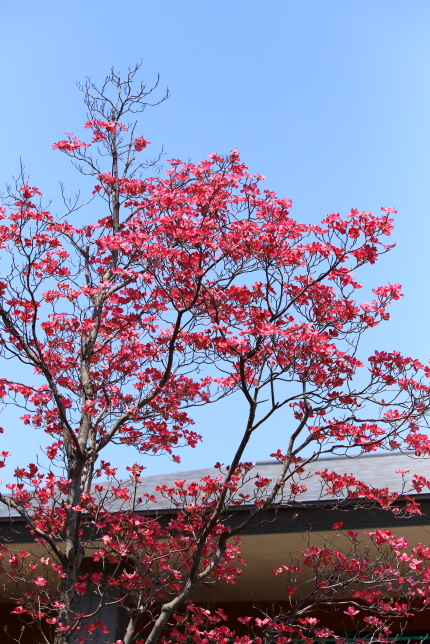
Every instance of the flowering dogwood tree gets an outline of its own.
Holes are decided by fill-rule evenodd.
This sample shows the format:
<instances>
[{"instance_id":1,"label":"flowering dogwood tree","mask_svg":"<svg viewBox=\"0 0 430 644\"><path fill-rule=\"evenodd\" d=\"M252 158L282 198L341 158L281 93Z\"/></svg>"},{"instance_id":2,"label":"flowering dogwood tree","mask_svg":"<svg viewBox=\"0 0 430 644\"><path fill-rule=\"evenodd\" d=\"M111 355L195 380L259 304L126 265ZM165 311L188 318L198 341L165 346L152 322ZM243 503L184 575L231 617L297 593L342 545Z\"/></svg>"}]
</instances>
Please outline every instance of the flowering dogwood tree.
<instances>
[{"instance_id":1,"label":"flowering dogwood tree","mask_svg":"<svg viewBox=\"0 0 430 644\"><path fill-rule=\"evenodd\" d=\"M388 251L394 208L383 208L379 216L353 209L345 218L334 212L317 225L300 224L291 217L291 201L262 188L263 176L250 173L235 149L225 156L214 154L198 164L172 159L165 175L156 174L154 162L140 161L150 144L133 119L148 106L150 90L135 83L136 67L123 79L113 71L99 91L90 81L83 87L88 114L85 142L70 134L53 146L94 181L84 224L80 203L74 202L60 215L44 207L39 190L24 180L5 197L0 230L3 277L0 283L1 357L22 363L22 381L0 378L0 394L5 402L25 409L21 422L46 435L47 466L17 464L16 481L0 494L0 501L22 517L38 547L47 550L40 560L6 542L0 546L5 595L15 600L14 613L39 627L39 642L82 643L96 630L107 631L98 616L101 607L121 603L129 618L122 642L130 643L142 623L148 644L164 636L201 642L274 638L281 644L293 637L327 637L332 634L310 615L312 603L356 593L344 609L351 618L359 611L369 632L385 638L392 615L405 616L414 597L428 597L427 550L424 546L411 557L391 534L369 536L381 550L374 560L350 533L351 553L342 553L330 543L317 550L306 549L303 564L280 562L279 574L288 575L292 609L287 614L255 620L243 615L241 625L255 629L239 636L222 624L223 612L209 613L191 603L194 588L207 579L233 581L241 568L239 534L268 509L299 502L307 466L326 453L358 455L376 450L412 450L418 455L430 454L426 428L430 401L427 366L397 353L375 352L364 365L356 356L361 333L389 318L388 306L402 296L399 284L375 287L372 302L358 304L355 272ZM180 444L194 447L201 438L191 420L192 407L212 404L226 396L243 397L248 408L228 468L216 463L220 476L158 488L177 512L166 527L146 508L155 498L139 491L145 454L166 453L179 460L175 450ZM285 428L285 441L271 456L279 461L279 477L272 481L256 475L242 456L250 440L275 415ZM335 498L360 498L398 512L397 495L340 473L321 471L322 487ZM116 450L133 448L126 482L117 480L115 463L106 462L103 450L113 443ZM314 572L313 592L299 595L300 569L305 565ZM89 591L98 598L92 613L81 612L78 599ZM228 526L229 512L245 507L250 510L240 525ZM401 566L412 560L415 590L407 589ZM407 599L387 604L386 595L394 589ZM243 482L254 480L254 495L242 494ZM93 572L82 570L84 554L93 558ZM415 492L429 484L423 477L414 478ZM411 496L405 511L420 511ZM186 630L181 629L184 605L188 605Z\"/></svg>"}]
</instances>

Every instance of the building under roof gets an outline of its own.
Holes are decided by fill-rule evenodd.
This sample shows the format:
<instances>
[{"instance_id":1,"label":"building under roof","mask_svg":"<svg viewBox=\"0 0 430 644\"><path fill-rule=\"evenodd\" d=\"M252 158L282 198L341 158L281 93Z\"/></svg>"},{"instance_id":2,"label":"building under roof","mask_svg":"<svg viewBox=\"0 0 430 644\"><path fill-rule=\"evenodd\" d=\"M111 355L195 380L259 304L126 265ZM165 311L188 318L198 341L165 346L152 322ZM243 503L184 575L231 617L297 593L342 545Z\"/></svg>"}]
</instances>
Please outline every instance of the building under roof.
<instances>
[{"instance_id":1,"label":"building under roof","mask_svg":"<svg viewBox=\"0 0 430 644\"><path fill-rule=\"evenodd\" d=\"M430 480L430 460L417 458L412 455L400 453L366 455L358 457L325 457L306 467L306 492L300 495L300 502L265 513L264 519L248 527L242 535L243 543L242 553L248 564L234 586L223 583L200 585L193 599L210 607L221 606L231 615L249 614L252 605L286 601L284 579L273 575L272 571L284 563L288 563L291 557L299 557L306 546L305 537L310 534L313 541L321 543L330 532L334 522L342 521L345 528L359 531L380 528L389 528L395 535L404 535L412 546L419 542L430 544L430 492L416 495L422 514L408 517L396 517L392 512L351 502L345 504L342 510L328 495L321 495L321 478L314 473L326 469L342 474L349 474L377 488L388 487L391 492L402 493L405 478L408 489L414 474L421 474ZM149 505L148 511L167 518L172 512L169 502L155 488L163 485L174 486L174 479L198 482L204 476L218 476L219 471L213 468L143 477L140 491L155 495L158 501ZM0 531L3 538L20 543L21 548L34 551L34 546L29 542L28 532L20 528L21 519L14 513L9 514L7 507L0 507ZM256 463L253 472L270 479L276 479L281 465L275 461ZM422 616L415 619L411 628L414 633L428 631ZM114 630L117 618L114 610L110 609L103 618ZM0 605L0 620L9 620L10 606ZM256 489L251 481L242 489L242 493L251 493ZM237 513L250 512L245 508L240 508ZM401 477L400 470L409 471Z\"/></svg>"}]
</instances>

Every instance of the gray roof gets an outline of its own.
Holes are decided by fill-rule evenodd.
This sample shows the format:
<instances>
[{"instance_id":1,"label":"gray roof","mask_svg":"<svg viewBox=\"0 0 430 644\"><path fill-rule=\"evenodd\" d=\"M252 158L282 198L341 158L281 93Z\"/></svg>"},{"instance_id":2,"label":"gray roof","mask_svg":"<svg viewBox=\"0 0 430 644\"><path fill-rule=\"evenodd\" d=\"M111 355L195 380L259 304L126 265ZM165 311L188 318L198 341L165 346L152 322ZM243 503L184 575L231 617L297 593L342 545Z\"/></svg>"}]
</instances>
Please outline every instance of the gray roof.
<instances>
[{"instance_id":1,"label":"gray roof","mask_svg":"<svg viewBox=\"0 0 430 644\"><path fill-rule=\"evenodd\" d=\"M388 487L390 492L402 492L403 481L402 475L395 473L401 470L410 470L405 476L407 482L406 491L411 491L410 482L415 474L420 474L430 479L430 459L417 458L413 454L397 453L382 453L356 457L336 456L320 457L317 461L306 466L306 470L296 482L306 485L307 491L301 494L298 498L301 502L308 502L323 498L333 498L328 496L321 497L321 478L314 473L327 469L332 470L340 474L349 474L371 486L379 488ZM199 482L202 477L207 476L215 477L219 476L219 470L212 468L195 470L143 477L138 494L147 493L156 496L157 502L148 504L148 508L156 510L165 510L172 506L169 500L164 498L155 488L164 485L174 487L174 480L186 480L186 483ZM276 479L281 465L276 461L256 463L252 473L252 478L257 474L269 479ZM241 493L253 495L256 489L253 480L249 480L241 489ZM110 506L113 511L120 509L124 502L116 499ZM9 511L4 505L0 505L0 519L9 516Z\"/></svg>"},{"instance_id":2,"label":"gray roof","mask_svg":"<svg viewBox=\"0 0 430 644\"><path fill-rule=\"evenodd\" d=\"M314 473L327 469L340 474L349 474L376 488L388 488L390 492L402 493L403 481L402 475L395 473L401 470L410 470L405 476L407 484L406 489L409 493L411 488L410 483L414 474L420 474L430 479L430 459L417 458L411 454L399 453L384 453L380 454L371 454L357 457L335 456L320 457L317 461L306 466L305 473L301 475L301 481L296 476L296 482L306 485L307 490L297 498L301 501L313 501L321 498L321 478ZM154 492L155 487L165 485L174 487L174 480L186 480L187 484L194 482L199 482L202 477L207 476L215 477L219 475L219 471L214 468L209 468L168 474L144 477L142 481L141 491L154 494L158 502L150 507L164 509L170 507L170 503L158 492ZM257 474L265 478L276 479L280 470L280 464L276 461L256 462L252 473L253 477ZM242 489L240 493L252 495L255 491L254 480L250 480Z\"/></svg>"}]
</instances>

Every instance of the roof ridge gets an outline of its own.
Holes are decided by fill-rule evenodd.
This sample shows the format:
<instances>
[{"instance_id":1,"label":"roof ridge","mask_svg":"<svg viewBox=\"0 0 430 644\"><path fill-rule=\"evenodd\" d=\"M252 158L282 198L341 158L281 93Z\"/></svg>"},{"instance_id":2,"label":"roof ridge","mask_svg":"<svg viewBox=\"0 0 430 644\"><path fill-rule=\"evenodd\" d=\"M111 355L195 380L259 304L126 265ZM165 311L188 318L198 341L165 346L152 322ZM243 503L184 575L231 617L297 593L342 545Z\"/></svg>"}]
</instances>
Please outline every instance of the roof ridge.
<instances>
[{"instance_id":1,"label":"roof ridge","mask_svg":"<svg viewBox=\"0 0 430 644\"><path fill-rule=\"evenodd\" d=\"M381 457L394 456L404 456L413 457L415 451L411 450L410 452L400 451L392 452L374 453L355 455L333 455L321 456L315 459L314 463L318 461L325 460L338 460L343 459L352 460ZM279 463L281 462L274 459L273 460L263 461L256 461L253 465L266 465ZM415 457L419 460L425 460L425 457Z\"/></svg>"}]
</instances>

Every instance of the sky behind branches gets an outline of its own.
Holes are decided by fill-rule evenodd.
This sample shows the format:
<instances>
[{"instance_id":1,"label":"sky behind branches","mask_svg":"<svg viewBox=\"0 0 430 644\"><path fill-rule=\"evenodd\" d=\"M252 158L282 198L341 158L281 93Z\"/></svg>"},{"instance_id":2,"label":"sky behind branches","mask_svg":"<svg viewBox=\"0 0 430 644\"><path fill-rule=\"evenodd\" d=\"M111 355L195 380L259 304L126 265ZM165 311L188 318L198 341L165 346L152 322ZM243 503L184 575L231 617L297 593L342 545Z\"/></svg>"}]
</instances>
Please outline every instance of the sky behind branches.
<instances>
[{"instance_id":1,"label":"sky behind branches","mask_svg":"<svg viewBox=\"0 0 430 644\"><path fill-rule=\"evenodd\" d=\"M294 201L292 216L301 221L315 223L331 212L347 213L351 207L378 212L381 205L398 208L394 238L398 247L364 275L363 302L371 298L370 288L390 281L403 283L405 298L393 305L391 321L366 335L360 355L364 357L377 350L398 350L427 362L430 357L428 319L430 311L428 279L429 266L430 74L430 3L426 0L284 0L219 0L212 2L157 0L90 1L76 0L24 2L1 4L0 77L2 85L0 179L2 185L18 172L21 157L34 184L61 209L59 181L71 196L77 188L92 189L51 145L63 137L63 131L80 134L86 115L76 83L89 75L98 84L113 65L122 71L142 58L142 78L151 83L160 72L162 89L168 84L171 96L167 102L144 113L139 131L152 143L151 153L164 148L167 158L202 160L208 153L238 148L251 171L267 176L266 187ZM244 428L242 408L231 400L196 414L197 430L204 435L204 443L195 450L183 449L180 467L163 457L146 460L149 474L212 466L215 460L229 462L231 439ZM22 425L6 410L0 420L5 430L0 447L12 451L11 463L23 465L34 459L40 440L37 431ZM281 445L288 430L280 419L270 430L255 438L246 455L249 460L264 461ZM122 467L137 459L127 449L108 455ZM18 375L20 369L7 364L8 373ZM5 471L4 481L12 479L12 468Z\"/></svg>"}]
</instances>

